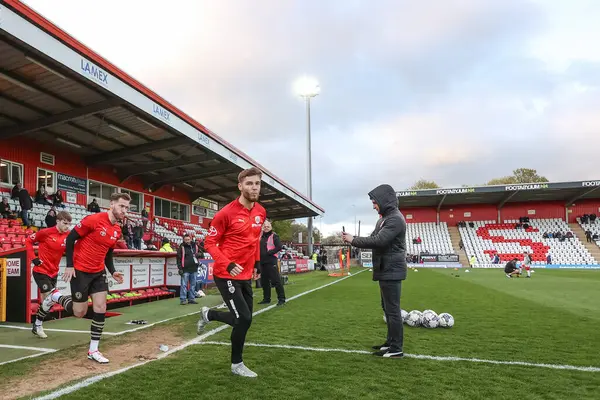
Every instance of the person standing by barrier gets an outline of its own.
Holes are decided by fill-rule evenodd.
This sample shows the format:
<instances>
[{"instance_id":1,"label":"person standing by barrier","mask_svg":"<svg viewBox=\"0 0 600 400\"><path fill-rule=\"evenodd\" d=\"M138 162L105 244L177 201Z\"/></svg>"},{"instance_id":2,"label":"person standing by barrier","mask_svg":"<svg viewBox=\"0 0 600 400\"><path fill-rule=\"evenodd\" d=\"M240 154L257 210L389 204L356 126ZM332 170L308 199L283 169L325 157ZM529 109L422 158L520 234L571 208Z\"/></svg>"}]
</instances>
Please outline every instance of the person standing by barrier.
<instances>
[{"instance_id":1,"label":"person standing by barrier","mask_svg":"<svg viewBox=\"0 0 600 400\"><path fill-rule=\"evenodd\" d=\"M271 301L271 286L275 287L278 299L278 306L284 305L286 301L285 292L278 269L277 261L278 263L277 255L282 249L280 238L272 229L271 223L267 220L263 225L262 229L263 231L261 239L261 260L260 265L261 281L263 292L263 300L258 304L269 304Z\"/></svg>"},{"instance_id":2,"label":"person standing by barrier","mask_svg":"<svg viewBox=\"0 0 600 400\"><path fill-rule=\"evenodd\" d=\"M183 237L183 242L177 250L177 265L179 273L181 277L180 294L180 305L193 304L198 304L195 300L196 288L196 283L198 271L198 251L196 243L193 242L191 236L186 233Z\"/></svg>"},{"instance_id":3,"label":"person standing by barrier","mask_svg":"<svg viewBox=\"0 0 600 400\"><path fill-rule=\"evenodd\" d=\"M396 193L390 185L385 184L377 187L368 194L374 208L381 216L377 222L373 233L368 237L355 237L348 233L342 232L343 240L358 248L372 249L373 271L373 281L379 281L380 290L386 316L387 328L387 339L384 344L372 347L378 351L372 354L388 358L403 358L403 323L400 310L401 284L406 278L407 269L406 256L406 223L404 217L399 211Z\"/></svg>"}]
</instances>

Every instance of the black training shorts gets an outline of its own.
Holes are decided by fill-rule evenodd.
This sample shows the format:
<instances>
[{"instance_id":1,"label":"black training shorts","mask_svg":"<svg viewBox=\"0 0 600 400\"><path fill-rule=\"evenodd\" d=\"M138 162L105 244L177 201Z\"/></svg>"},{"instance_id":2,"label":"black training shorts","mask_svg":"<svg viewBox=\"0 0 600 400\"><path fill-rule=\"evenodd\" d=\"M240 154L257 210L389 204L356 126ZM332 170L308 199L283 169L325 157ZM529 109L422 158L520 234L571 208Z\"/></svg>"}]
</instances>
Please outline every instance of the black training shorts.
<instances>
[{"instance_id":1,"label":"black training shorts","mask_svg":"<svg viewBox=\"0 0 600 400\"><path fill-rule=\"evenodd\" d=\"M41 293L47 293L51 291L56 287L57 283L57 277L51 277L45 274L39 273L34 271L32 274L35 281Z\"/></svg>"},{"instance_id":2,"label":"black training shorts","mask_svg":"<svg viewBox=\"0 0 600 400\"><path fill-rule=\"evenodd\" d=\"M76 276L71 279L70 283L71 289L72 301L80 303L87 302L90 295L101 292L108 292L108 278L105 270L97 273L87 273L75 269Z\"/></svg>"}]
</instances>

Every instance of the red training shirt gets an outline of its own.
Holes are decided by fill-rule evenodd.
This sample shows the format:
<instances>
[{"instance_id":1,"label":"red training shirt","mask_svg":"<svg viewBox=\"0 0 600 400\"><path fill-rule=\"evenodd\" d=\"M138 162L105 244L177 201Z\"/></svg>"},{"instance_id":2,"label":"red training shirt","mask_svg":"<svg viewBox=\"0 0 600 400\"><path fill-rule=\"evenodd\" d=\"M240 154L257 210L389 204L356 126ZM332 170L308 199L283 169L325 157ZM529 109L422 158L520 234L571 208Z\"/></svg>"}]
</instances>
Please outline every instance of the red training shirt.
<instances>
[{"instance_id":1,"label":"red training shirt","mask_svg":"<svg viewBox=\"0 0 600 400\"><path fill-rule=\"evenodd\" d=\"M81 237L75 244L73 255L73 262L75 270L90 273L96 273L104 271L105 267L105 258L109 250L115 246L121 234L121 228L117 223L113 224L110 220L107 212L102 212L85 217L74 229Z\"/></svg>"},{"instance_id":2,"label":"red training shirt","mask_svg":"<svg viewBox=\"0 0 600 400\"><path fill-rule=\"evenodd\" d=\"M43 274L53 278L57 276L59 271L59 264L66 248L66 241L69 231L62 233L55 227L40 230L27 237L26 244L28 259L32 260L36 258L33 245L39 242L38 257L43 263L38 266L34 266L33 271L37 273Z\"/></svg>"},{"instance_id":3,"label":"red training shirt","mask_svg":"<svg viewBox=\"0 0 600 400\"><path fill-rule=\"evenodd\" d=\"M227 205L215 214L205 241L205 249L214 258L213 275L223 279L246 280L251 279L256 261L260 261L260 240L262 233L262 226L266 217L266 211L263 206L256 202L250 211L236 199ZM242 272L233 278L226 269L230 263L237 263L243 268Z\"/></svg>"}]
</instances>

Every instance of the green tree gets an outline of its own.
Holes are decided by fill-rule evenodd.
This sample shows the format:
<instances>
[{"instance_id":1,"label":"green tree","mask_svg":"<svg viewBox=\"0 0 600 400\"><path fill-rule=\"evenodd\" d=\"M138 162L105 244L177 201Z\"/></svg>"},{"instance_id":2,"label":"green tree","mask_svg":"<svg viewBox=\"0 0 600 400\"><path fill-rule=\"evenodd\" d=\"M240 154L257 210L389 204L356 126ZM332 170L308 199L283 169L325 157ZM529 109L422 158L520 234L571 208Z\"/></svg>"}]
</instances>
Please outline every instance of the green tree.
<instances>
[{"instance_id":1,"label":"green tree","mask_svg":"<svg viewBox=\"0 0 600 400\"><path fill-rule=\"evenodd\" d=\"M493 179L488 182L487 185L498 185L515 184L534 183L538 183L549 182L547 178L543 176L537 174L537 170L533 169L525 168L520 168L513 171L513 175Z\"/></svg>"},{"instance_id":2,"label":"green tree","mask_svg":"<svg viewBox=\"0 0 600 400\"><path fill-rule=\"evenodd\" d=\"M302 232L302 243L307 243L308 228L305 224L296 222L295 220L284 220L282 221L275 221L272 223L273 229L279 236L282 241L298 243L299 233ZM313 226L313 244L321 241L322 237L321 233L317 228Z\"/></svg>"},{"instance_id":3,"label":"green tree","mask_svg":"<svg viewBox=\"0 0 600 400\"><path fill-rule=\"evenodd\" d=\"M413 190L432 189L436 189L441 187L436 183L433 181L429 181L424 179L420 179L417 181L410 187L406 190Z\"/></svg>"},{"instance_id":4,"label":"green tree","mask_svg":"<svg viewBox=\"0 0 600 400\"><path fill-rule=\"evenodd\" d=\"M293 231L292 226L294 220L283 220L277 221L272 222L273 231L277 233L282 241L288 242L292 241L292 235Z\"/></svg>"}]
</instances>

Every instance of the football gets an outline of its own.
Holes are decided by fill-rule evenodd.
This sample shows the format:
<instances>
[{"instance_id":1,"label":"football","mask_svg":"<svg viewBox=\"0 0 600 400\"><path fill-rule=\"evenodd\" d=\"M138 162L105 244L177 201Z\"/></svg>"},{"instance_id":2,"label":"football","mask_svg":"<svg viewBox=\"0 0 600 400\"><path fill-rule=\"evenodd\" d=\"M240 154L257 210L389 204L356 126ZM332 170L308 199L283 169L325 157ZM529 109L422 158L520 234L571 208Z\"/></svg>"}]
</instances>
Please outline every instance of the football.
<instances>
[{"instance_id":1,"label":"football","mask_svg":"<svg viewBox=\"0 0 600 400\"><path fill-rule=\"evenodd\" d=\"M421 321L421 325L426 328L437 328L439 325L439 318L437 314L431 310L427 310L423 312Z\"/></svg>"},{"instance_id":2,"label":"football","mask_svg":"<svg viewBox=\"0 0 600 400\"><path fill-rule=\"evenodd\" d=\"M451 328L454 324L454 319L452 315L448 313L442 313L438 315L439 322L439 326L445 328Z\"/></svg>"},{"instance_id":3,"label":"football","mask_svg":"<svg viewBox=\"0 0 600 400\"><path fill-rule=\"evenodd\" d=\"M411 310L413 311L409 312L406 320L407 325L414 327L420 326L422 317L422 313L420 311L416 310Z\"/></svg>"}]
</instances>

